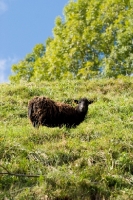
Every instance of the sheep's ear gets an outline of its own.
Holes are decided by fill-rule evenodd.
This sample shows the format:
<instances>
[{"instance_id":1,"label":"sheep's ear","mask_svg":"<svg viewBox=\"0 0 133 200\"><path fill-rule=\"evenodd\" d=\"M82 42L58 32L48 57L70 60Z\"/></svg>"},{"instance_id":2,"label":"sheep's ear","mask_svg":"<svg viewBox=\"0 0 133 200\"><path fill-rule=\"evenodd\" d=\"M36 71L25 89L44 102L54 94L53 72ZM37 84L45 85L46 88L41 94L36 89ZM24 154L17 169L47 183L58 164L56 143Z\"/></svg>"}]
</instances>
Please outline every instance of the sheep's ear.
<instances>
[{"instance_id":1,"label":"sheep's ear","mask_svg":"<svg viewBox=\"0 0 133 200\"><path fill-rule=\"evenodd\" d=\"M88 100L88 103L91 104L95 101L92 100Z\"/></svg>"},{"instance_id":2,"label":"sheep's ear","mask_svg":"<svg viewBox=\"0 0 133 200\"><path fill-rule=\"evenodd\" d=\"M78 104L78 100L74 100L74 103Z\"/></svg>"}]
</instances>

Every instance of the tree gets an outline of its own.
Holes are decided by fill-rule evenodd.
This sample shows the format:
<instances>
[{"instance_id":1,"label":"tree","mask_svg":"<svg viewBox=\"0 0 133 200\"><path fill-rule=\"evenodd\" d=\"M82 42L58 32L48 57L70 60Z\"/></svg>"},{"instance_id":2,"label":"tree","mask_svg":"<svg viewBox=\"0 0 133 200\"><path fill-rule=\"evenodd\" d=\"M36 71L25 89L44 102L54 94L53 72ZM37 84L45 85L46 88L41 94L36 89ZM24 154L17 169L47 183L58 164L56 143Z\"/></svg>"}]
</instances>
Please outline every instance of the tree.
<instances>
[{"instance_id":1,"label":"tree","mask_svg":"<svg viewBox=\"0 0 133 200\"><path fill-rule=\"evenodd\" d=\"M71 74L74 78L82 78L87 79L100 76L101 77L105 76L110 77L116 77L120 75L131 75L133 72L133 64L132 60L133 56L133 25L132 20L133 12L133 8L128 0L123 1L123 0L98 0L79 0L76 2L70 1L68 5L64 8L65 19L65 23L59 18L57 18L56 23L54 30L54 39L46 52L46 56L48 60L50 72L53 77L55 69L56 71L55 78L63 78L63 77Z\"/></svg>"},{"instance_id":2,"label":"tree","mask_svg":"<svg viewBox=\"0 0 133 200\"><path fill-rule=\"evenodd\" d=\"M132 21L133 11L133 7L130 6L130 1L122 1L118 0L114 2L116 3L108 4L102 8L103 12L106 13L104 19L105 19L106 29L101 35L102 38L105 39L105 44L102 45L106 48L105 49L103 48L104 57L102 61L102 66L103 64L104 68L103 72L105 76L110 77L116 77L120 75L131 75L133 72L133 61L132 63L133 57L133 25ZM108 15L107 13L106 11L108 11Z\"/></svg>"},{"instance_id":3,"label":"tree","mask_svg":"<svg viewBox=\"0 0 133 200\"><path fill-rule=\"evenodd\" d=\"M129 0L81 0L73 1L72 0L64 7L64 19L57 17L55 22L55 26L53 30L53 38L49 38L46 42L46 52L41 56L37 55L34 62L30 62L26 65L21 62L11 68L15 71L15 76L24 77L20 75L24 73L27 80L50 80L66 78L70 78L89 79L97 77L117 77L120 75L131 75L133 72L133 24L132 20L133 12L133 6ZM21 66L24 66L23 71Z\"/></svg>"}]
</instances>

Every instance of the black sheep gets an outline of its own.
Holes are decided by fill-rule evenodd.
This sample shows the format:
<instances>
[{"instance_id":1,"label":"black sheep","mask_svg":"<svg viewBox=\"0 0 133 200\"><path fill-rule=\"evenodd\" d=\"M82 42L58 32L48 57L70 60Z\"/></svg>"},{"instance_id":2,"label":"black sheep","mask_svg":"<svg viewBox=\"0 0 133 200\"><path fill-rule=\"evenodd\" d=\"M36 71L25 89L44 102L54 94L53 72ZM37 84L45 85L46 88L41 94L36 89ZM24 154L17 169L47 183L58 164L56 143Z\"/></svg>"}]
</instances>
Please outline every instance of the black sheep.
<instances>
[{"instance_id":1,"label":"black sheep","mask_svg":"<svg viewBox=\"0 0 133 200\"><path fill-rule=\"evenodd\" d=\"M65 126L69 128L74 127L75 127L81 123L84 120L88 110L88 105L94 102L91 100L87 100L87 98L83 98L78 101L76 99L75 101L78 105L75 107L71 107L70 105L63 103L56 102L48 98L44 97L39 97L37 96L30 100L28 106L28 116L31 121L33 126L35 127L39 127L40 125L50 127L60 127Z\"/></svg>"}]
</instances>

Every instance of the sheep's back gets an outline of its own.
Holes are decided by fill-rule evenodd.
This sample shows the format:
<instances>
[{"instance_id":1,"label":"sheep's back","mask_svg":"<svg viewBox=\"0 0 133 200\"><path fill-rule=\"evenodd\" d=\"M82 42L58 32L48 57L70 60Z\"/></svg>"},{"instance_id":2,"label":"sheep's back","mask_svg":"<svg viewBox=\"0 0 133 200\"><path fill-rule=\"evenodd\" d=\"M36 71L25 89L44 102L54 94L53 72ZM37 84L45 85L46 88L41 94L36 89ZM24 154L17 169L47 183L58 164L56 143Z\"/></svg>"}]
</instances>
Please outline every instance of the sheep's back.
<instances>
[{"instance_id":1,"label":"sheep's back","mask_svg":"<svg viewBox=\"0 0 133 200\"><path fill-rule=\"evenodd\" d=\"M72 115L76 113L76 112L75 108L74 108L67 104L63 103L58 103L57 101L56 105L59 109L59 113L61 113L65 115Z\"/></svg>"}]
</instances>

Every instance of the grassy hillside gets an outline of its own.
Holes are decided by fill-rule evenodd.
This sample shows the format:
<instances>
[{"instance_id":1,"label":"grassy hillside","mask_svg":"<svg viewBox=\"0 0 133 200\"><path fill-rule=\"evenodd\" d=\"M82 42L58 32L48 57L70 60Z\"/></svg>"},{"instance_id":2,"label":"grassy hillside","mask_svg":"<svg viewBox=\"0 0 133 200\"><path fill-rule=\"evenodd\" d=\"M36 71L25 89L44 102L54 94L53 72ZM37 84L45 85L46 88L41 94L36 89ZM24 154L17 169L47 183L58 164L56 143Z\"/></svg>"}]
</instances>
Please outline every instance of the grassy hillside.
<instances>
[{"instance_id":1,"label":"grassy hillside","mask_svg":"<svg viewBox=\"0 0 133 200\"><path fill-rule=\"evenodd\" d=\"M122 78L116 80L112 79L106 80L78 81L71 81L31 83L23 83L19 85L1 84L0 87L0 173L5 173L0 175L0 200L8 199L13 200L66 200L122 200L133 199L133 108L133 78ZM95 103L90 105L88 114L85 121L75 129L55 128L40 127L40 130L35 130L27 118L27 104L30 99L37 95L47 96L57 101L72 103L71 99L86 97L95 99ZM32 178L27 176L32 174ZM22 174L22 176L17 175Z\"/></svg>"}]
</instances>

